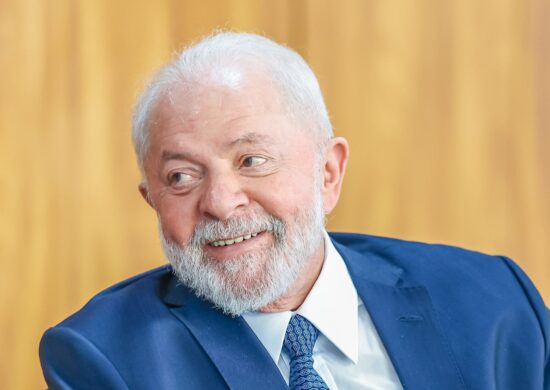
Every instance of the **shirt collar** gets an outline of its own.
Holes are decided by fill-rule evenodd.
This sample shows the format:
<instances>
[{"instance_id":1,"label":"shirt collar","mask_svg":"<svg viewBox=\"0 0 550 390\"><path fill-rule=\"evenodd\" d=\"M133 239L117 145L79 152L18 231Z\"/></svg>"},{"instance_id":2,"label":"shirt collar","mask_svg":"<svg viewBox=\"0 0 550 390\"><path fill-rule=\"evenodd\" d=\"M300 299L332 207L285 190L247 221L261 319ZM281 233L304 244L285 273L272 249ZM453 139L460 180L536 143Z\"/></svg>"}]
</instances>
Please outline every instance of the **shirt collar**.
<instances>
[{"instance_id":1,"label":"shirt collar","mask_svg":"<svg viewBox=\"0 0 550 390\"><path fill-rule=\"evenodd\" d=\"M335 248L326 231L324 235L325 249L325 257L323 266L318 278L303 304L295 312L306 318L347 357L356 364L358 359L358 306L359 302L355 288L342 258ZM275 362L278 362L288 324L293 313L288 311L273 313L247 312L242 315L255 333Z\"/></svg>"}]
</instances>

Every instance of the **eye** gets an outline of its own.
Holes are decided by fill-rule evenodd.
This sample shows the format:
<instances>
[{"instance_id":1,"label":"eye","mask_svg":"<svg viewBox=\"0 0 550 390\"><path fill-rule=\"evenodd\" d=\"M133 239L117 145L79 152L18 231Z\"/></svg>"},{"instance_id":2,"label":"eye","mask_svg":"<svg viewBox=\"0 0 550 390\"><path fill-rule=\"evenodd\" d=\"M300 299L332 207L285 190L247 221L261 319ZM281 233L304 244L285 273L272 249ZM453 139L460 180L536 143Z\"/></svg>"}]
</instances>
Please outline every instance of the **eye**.
<instances>
[{"instance_id":1,"label":"eye","mask_svg":"<svg viewBox=\"0 0 550 390\"><path fill-rule=\"evenodd\" d=\"M185 185L190 182L193 178L193 176L189 174L181 172L175 172L169 176L169 182L171 186L176 187L181 187Z\"/></svg>"},{"instance_id":2,"label":"eye","mask_svg":"<svg viewBox=\"0 0 550 390\"><path fill-rule=\"evenodd\" d=\"M259 156L249 156L245 158L244 158L242 162L242 166L246 168L254 167L260 165L264 164L267 160L266 158Z\"/></svg>"}]
</instances>

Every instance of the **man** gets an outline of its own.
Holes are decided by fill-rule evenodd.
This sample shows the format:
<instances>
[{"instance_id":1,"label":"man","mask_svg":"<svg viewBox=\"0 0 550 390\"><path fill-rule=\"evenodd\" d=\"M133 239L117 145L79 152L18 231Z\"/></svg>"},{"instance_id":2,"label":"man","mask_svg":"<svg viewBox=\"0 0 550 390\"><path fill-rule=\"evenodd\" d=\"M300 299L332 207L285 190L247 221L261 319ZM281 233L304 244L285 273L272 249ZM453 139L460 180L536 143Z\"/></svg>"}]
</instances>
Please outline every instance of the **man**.
<instances>
[{"instance_id":1,"label":"man","mask_svg":"<svg viewBox=\"0 0 550 390\"><path fill-rule=\"evenodd\" d=\"M191 46L158 73L140 99L134 115L133 140L143 177L139 192L158 215L162 245L171 265L132 278L103 291L77 313L46 332L41 343L40 356L47 384L54 389L222 389L303 389L537 389L548 388L550 319L544 303L527 277L509 260L454 248L352 234L325 234L324 218L337 204L348 157L347 141L334 136L316 78L298 54L263 37L250 34L220 33Z\"/></svg>"}]
</instances>

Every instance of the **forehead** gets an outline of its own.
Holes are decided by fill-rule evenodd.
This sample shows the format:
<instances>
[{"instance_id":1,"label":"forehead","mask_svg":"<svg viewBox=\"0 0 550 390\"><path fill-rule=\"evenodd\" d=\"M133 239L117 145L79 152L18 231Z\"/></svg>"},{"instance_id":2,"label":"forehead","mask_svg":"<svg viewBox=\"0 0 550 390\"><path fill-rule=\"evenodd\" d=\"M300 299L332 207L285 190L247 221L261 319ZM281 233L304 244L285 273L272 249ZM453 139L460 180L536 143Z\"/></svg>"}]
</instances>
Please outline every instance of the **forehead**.
<instances>
[{"instance_id":1,"label":"forehead","mask_svg":"<svg viewBox=\"0 0 550 390\"><path fill-rule=\"evenodd\" d=\"M179 136L186 136L190 140L206 139L204 137L227 137L240 136L239 132L252 132L256 133L269 132L271 137L284 136L289 136L288 132L291 120L284 106L279 92L268 77L257 75L245 78L231 73L228 81L227 77L220 81L220 76L216 74L217 80L212 78L191 83L182 82L173 86L159 101L154 112L150 135L150 146L157 144L163 140Z\"/></svg>"},{"instance_id":2,"label":"forehead","mask_svg":"<svg viewBox=\"0 0 550 390\"><path fill-rule=\"evenodd\" d=\"M182 80L171 87L160 100L156 111L158 119L165 119L175 114L188 120L195 120L199 117L231 112L239 113L266 112L283 112L282 96L274 85L270 77L265 74L232 68L223 68L209 71L191 80Z\"/></svg>"}]
</instances>

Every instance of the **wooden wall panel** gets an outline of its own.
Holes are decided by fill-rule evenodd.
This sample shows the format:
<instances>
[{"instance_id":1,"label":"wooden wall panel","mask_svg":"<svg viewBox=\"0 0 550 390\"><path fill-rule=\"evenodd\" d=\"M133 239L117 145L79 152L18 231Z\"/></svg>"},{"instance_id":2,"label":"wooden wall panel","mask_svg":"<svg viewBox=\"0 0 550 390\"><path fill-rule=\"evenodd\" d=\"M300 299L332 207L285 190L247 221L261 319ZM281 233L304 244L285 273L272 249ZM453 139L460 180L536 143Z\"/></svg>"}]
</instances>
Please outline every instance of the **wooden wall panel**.
<instances>
[{"instance_id":1,"label":"wooden wall panel","mask_svg":"<svg viewBox=\"0 0 550 390\"><path fill-rule=\"evenodd\" d=\"M264 33L302 52L319 76L337 133L351 140L352 157L341 203L330 219L329 228L436 242L445 242L514 257L534 279L547 301L550 297L550 171L550 26L550 7L545 0L470 0L455 2L424 0L413 2L370 0L202 0L122 0L114 2L106 0L2 0L0 8L0 292L0 389L43 388L37 354L38 342L43 331L82 306L94 293L121 279L164 263L156 236L156 219L135 190L139 179L129 138L131 109L137 93L149 75L179 49L220 27Z\"/></svg>"}]
</instances>

